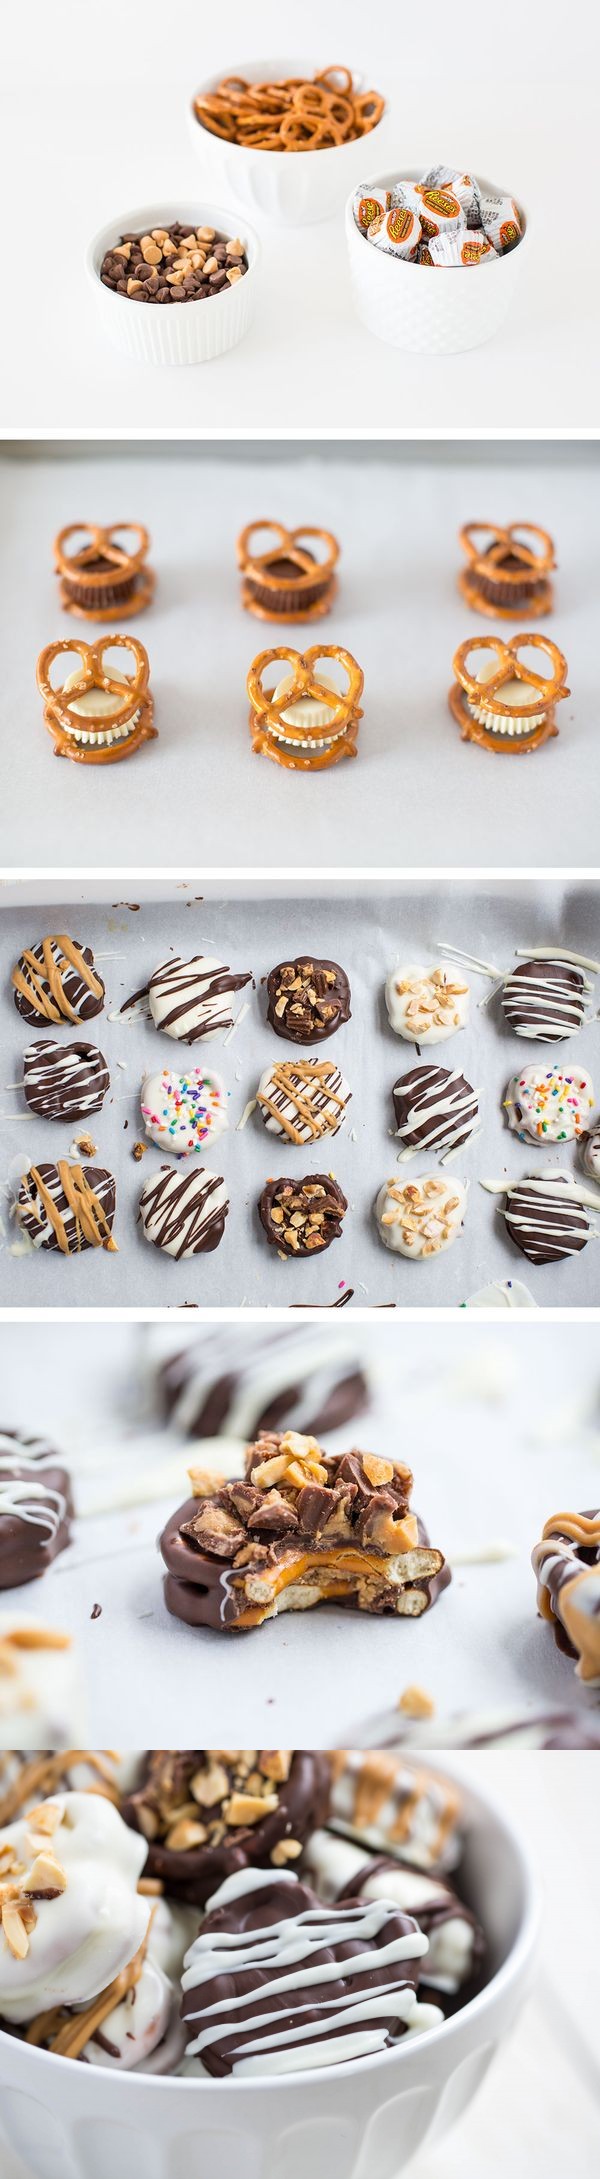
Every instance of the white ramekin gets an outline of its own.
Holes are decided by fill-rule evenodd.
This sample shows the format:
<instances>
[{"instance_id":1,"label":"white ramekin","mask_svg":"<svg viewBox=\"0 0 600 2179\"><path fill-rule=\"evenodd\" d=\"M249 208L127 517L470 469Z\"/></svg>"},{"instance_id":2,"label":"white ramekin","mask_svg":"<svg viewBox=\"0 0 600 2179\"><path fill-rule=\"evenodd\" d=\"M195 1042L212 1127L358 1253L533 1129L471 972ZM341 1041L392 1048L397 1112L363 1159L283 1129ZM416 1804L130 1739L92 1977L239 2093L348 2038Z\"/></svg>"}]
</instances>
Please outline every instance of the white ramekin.
<instances>
[{"instance_id":1,"label":"white ramekin","mask_svg":"<svg viewBox=\"0 0 600 2179\"><path fill-rule=\"evenodd\" d=\"M4 2131L12 2147L41 2179L130 2179L134 2168L154 2179L178 2179L187 2171L208 2179L262 2179L267 2172L278 2179L364 2179L395 2179L427 2136L437 2138L464 2111L484 2077L498 2045L514 2021L530 1983L538 1925L537 1883L529 1859L512 1827L486 1800L468 1791L470 1825L465 1866L468 1897L485 1922L496 1967L486 1988L441 2028L400 2043L397 2049L359 2063L266 2081L186 2080L114 2072L53 2056L0 2033L0 2106Z\"/></svg>"},{"instance_id":2,"label":"white ramekin","mask_svg":"<svg viewBox=\"0 0 600 2179\"><path fill-rule=\"evenodd\" d=\"M334 217L342 209L348 189L359 184L372 156L371 145L379 143L389 121L388 106L373 130L356 141L326 149L299 153L259 151L227 142L205 129L197 120L192 99L187 110L192 143L207 176L254 212L285 226L304 226ZM266 82L292 76L312 77L321 64L313 59L293 59L241 62L196 85L195 95L212 93L223 76L240 76L250 82ZM382 88L360 71L352 71L358 89Z\"/></svg>"},{"instance_id":3,"label":"white ramekin","mask_svg":"<svg viewBox=\"0 0 600 2179\"><path fill-rule=\"evenodd\" d=\"M164 203L121 214L98 232L88 246L85 258L86 272L92 286L105 333L115 346L139 362L161 365L190 365L209 362L238 344L248 330L254 314L260 252L258 237L244 220L242 234L249 268L241 280L210 298L175 306L145 306L104 286L98 274L106 251L117 242L123 232L137 231L141 234L161 225L168 226L177 220L198 226L209 225L233 238L239 233L239 216L226 207L204 201L191 205L187 199L174 205Z\"/></svg>"},{"instance_id":4,"label":"white ramekin","mask_svg":"<svg viewBox=\"0 0 600 2179\"><path fill-rule=\"evenodd\" d=\"M366 328L378 338L400 349L441 355L478 346L493 337L509 311L530 247L530 222L519 204L524 230L521 242L504 256L479 266L429 267L391 256L369 244L356 225L352 193L347 201L345 219L353 297L358 314ZM391 189L399 173L369 176L365 188ZM483 191L500 195L498 186L482 180ZM408 170L405 179L419 180L419 170Z\"/></svg>"}]
</instances>

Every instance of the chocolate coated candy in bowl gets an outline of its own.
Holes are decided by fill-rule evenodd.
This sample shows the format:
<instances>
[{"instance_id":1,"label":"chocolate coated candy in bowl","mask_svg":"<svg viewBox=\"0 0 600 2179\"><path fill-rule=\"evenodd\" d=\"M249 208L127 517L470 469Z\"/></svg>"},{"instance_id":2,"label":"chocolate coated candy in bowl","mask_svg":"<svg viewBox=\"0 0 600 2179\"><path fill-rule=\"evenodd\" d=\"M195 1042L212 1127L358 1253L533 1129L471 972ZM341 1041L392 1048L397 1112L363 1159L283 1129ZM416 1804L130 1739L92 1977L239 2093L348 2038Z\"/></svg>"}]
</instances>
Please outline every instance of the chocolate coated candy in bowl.
<instances>
[{"instance_id":1,"label":"chocolate coated candy in bowl","mask_svg":"<svg viewBox=\"0 0 600 2179\"><path fill-rule=\"evenodd\" d=\"M326 1820L329 1792L329 1764L327 1756L301 1750L291 1754L278 1750L206 1753L192 1750L183 1752L155 1751L147 1755L140 1783L122 1804L123 1815L148 1841L147 1875L159 1879L176 1898L203 1906L224 1877L248 1866L285 1867L299 1858L304 1837Z\"/></svg>"},{"instance_id":2,"label":"chocolate coated candy in bowl","mask_svg":"<svg viewBox=\"0 0 600 2179\"><path fill-rule=\"evenodd\" d=\"M435 2025L441 2016L418 2002L416 1991L419 1963L428 1946L415 1921L386 1902L324 1906L313 1891L291 1874L275 1878L254 1870L228 1880L215 1895L199 1936L188 1954L183 1978L183 2016L189 2031L188 2060L196 2056L211 2074L255 2077L308 2071L315 2065L334 2065L388 2048L408 2029Z\"/></svg>"}]
</instances>

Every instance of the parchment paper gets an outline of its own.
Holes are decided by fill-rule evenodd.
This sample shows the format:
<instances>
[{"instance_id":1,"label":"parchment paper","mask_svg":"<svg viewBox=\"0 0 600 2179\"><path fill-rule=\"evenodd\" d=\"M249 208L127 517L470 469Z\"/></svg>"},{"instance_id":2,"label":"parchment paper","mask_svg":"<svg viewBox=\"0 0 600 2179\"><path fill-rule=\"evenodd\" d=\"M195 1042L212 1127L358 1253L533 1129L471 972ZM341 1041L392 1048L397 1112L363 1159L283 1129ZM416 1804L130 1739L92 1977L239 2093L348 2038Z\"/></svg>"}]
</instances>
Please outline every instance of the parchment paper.
<instances>
[{"instance_id":1,"label":"parchment paper","mask_svg":"<svg viewBox=\"0 0 600 2179\"><path fill-rule=\"evenodd\" d=\"M579 1061L592 1073L600 1105L600 1022L594 1019L577 1037L555 1048L526 1043L509 1032L498 1002L480 1009L491 984L471 974L471 1012L467 1029L430 1051L432 1061L463 1072L480 1093L481 1131L440 1171L469 1181L465 1226L452 1248L438 1257L413 1263L385 1249L374 1226L373 1201L383 1180L437 1169L437 1160L419 1156L398 1166L391 1093L395 1081L417 1063L415 1049L391 1032L382 995L386 973L397 961L428 963L436 958L436 940L445 939L506 970L513 965L516 946L560 943L600 960L600 898L596 884L419 883L360 887L263 886L249 880L225 891L192 883L161 889L172 898L151 902L149 885L127 894L138 908L59 900L57 888L38 883L34 907L27 886L10 890L22 903L0 914L0 1005L3 1084L19 1082L23 1050L35 1037L15 1009L9 971L24 946L55 929L91 944L107 986L106 1010L87 1026L109 1062L112 1087L104 1107L90 1122L99 1162L114 1172L117 1182L116 1255L97 1248L68 1259L47 1250L22 1254L9 1213L10 1179L36 1160L66 1156L80 1127L36 1120L18 1091L0 1091L0 1169L8 1194L1 1199L4 1233L0 1259L0 1302L14 1307L283 1306L299 1302L331 1305L348 1284L361 1305L456 1306L493 1279L521 1278L540 1305L584 1307L600 1302L600 1243L591 1239L581 1255L544 1267L532 1266L508 1238L496 1199L479 1187L480 1178L516 1177L562 1166L583 1178L576 1145L526 1146L508 1131L501 1105L510 1076L526 1062ZM164 1065L185 1068L195 1053L225 1079L230 1129L198 1158L227 1179L232 1204L218 1250L180 1264L146 1242L136 1218L141 1187L169 1156L150 1144L140 1164L132 1158L133 1143L145 1139L138 1099L143 1075ZM307 950L339 961L350 976L353 1018L317 1051L338 1062L353 1091L346 1124L337 1136L303 1150L268 1133L257 1110L240 1132L238 1124L266 1063L298 1053L267 1027L264 979L277 960ZM112 1019L172 949L187 958L197 952L214 953L235 968L252 970L256 985L235 1001L251 1003L233 1039L191 1049L156 1031L150 1022ZM321 1258L282 1262L265 1237L256 1208L267 1177L323 1170L333 1170L349 1201L342 1235ZM67 1043L75 1033L57 1028L57 1041ZM123 900L123 881L115 884L114 901Z\"/></svg>"},{"instance_id":2,"label":"parchment paper","mask_svg":"<svg viewBox=\"0 0 600 2179\"><path fill-rule=\"evenodd\" d=\"M587 469L556 459L549 443L544 469L507 454L506 467L463 465L458 444L454 463L408 465L392 444L388 462L355 460L349 444L332 464L311 452L301 464L241 460L239 466L187 449L131 462L125 448L98 461L3 463L0 478L4 517L0 539L0 585L5 623L0 714L1 763L0 864L5 867L229 867L338 868L580 867L597 864L600 764L596 607L598 591L597 470L592 448ZM99 630L60 611L52 568L52 540L62 525L84 518L106 523L125 517L148 525L158 583L152 610L124 624L148 650L159 737L127 761L91 768L55 758L35 680L36 659L47 642L78 633L93 639ZM497 625L471 612L457 592L458 529L466 520L532 520L548 529L557 545L556 610L543 627L566 655L571 696L559 705L559 737L528 757L493 756L462 740L446 704L454 651L471 633L488 635ZM349 648L366 675L358 758L311 776L283 769L251 752L245 679L254 656L281 641L300 649L320 639ZM266 517L328 526L342 542L339 594L330 617L309 630L257 622L241 610L234 543L246 523ZM377 359L368 410L376 409Z\"/></svg>"}]
</instances>

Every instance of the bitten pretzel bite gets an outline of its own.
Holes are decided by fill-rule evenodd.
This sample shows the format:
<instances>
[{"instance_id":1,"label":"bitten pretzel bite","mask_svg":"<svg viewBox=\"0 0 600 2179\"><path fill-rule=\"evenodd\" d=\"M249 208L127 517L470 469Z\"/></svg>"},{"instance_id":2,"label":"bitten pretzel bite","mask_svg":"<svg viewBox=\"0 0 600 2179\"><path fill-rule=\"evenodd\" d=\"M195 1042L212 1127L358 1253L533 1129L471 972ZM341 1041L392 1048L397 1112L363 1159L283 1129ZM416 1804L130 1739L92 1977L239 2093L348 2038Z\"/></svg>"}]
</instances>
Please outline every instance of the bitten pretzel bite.
<instances>
[{"instance_id":1,"label":"bitten pretzel bite","mask_svg":"<svg viewBox=\"0 0 600 2179\"><path fill-rule=\"evenodd\" d=\"M450 1577L441 1552L431 1547L419 1517L409 1511L412 1477L405 1465L357 1451L335 1456L326 1455L315 1439L289 1432L284 1435L265 1435L247 1450L246 1475L206 1496L204 1477L200 1503L193 1497L177 1510L163 1532L160 1548L168 1570L164 1593L169 1610L192 1625L207 1625L222 1631L246 1631L285 1610L311 1608L326 1601L377 1614L418 1617L429 1608Z\"/></svg>"}]
</instances>

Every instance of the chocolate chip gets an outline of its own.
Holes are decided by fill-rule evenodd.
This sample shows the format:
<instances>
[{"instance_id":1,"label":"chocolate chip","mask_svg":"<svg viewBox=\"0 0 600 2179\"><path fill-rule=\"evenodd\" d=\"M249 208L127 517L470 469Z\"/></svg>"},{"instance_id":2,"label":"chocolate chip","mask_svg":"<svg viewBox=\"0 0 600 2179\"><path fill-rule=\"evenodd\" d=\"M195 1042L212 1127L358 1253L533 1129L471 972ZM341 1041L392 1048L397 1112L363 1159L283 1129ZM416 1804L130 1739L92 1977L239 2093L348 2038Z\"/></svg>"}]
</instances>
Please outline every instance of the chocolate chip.
<instances>
[{"instance_id":1,"label":"chocolate chip","mask_svg":"<svg viewBox=\"0 0 600 2179\"><path fill-rule=\"evenodd\" d=\"M232 246L224 236L219 236L212 230L203 230L204 240L199 243L196 229L179 221L154 232L150 255L158 262L148 262L148 243L146 238L129 233L123 235L120 242L106 252L100 268L100 279L104 285L132 300L165 304L207 298L223 289L228 283L227 265L232 253ZM198 251L214 266L214 273L207 278L204 267L191 264ZM176 262L181 275L176 283L166 277ZM163 245L156 241L156 232L163 234L170 244L165 257ZM239 272L249 269L243 256L239 260ZM143 238L146 244L146 256L141 245Z\"/></svg>"}]
</instances>

